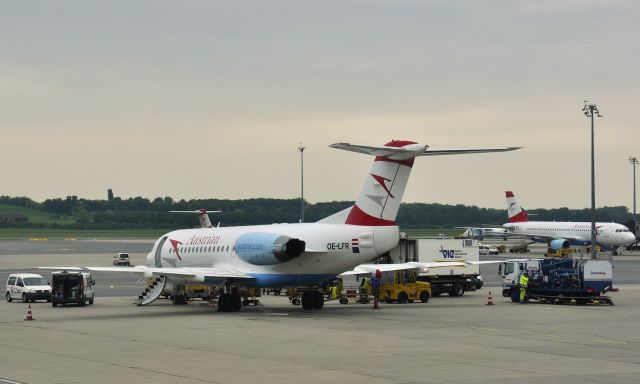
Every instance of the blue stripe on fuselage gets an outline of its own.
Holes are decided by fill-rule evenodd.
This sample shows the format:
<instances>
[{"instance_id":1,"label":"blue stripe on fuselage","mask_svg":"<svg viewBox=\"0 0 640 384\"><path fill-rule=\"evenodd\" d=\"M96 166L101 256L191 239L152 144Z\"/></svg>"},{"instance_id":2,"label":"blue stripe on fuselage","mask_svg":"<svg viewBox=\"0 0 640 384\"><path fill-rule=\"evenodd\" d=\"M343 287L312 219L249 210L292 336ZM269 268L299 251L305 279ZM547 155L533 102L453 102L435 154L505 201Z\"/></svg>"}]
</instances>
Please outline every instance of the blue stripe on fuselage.
<instances>
[{"instance_id":1,"label":"blue stripe on fuselage","mask_svg":"<svg viewBox=\"0 0 640 384\"><path fill-rule=\"evenodd\" d=\"M336 278L336 275L326 274L249 274L255 278L254 280L247 281L245 285L251 287L269 287L309 285L319 284Z\"/></svg>"},{"instance_id":2,"label":"blue stripe on fuselage","mask_svg":"<svg viewBox=\"0 0 640 384\"><path fill-rule=\"evenodd\" d=\"M554 239L559 240L568 240L572 246L586 246L591 244L590 240L588 241L584 240L566 239L559 237L558 238L554 238ZM542 238L535 236L530 236L530 239L536 242L542 243L546 243L550 242L548 238ZM600 245L599 242L598 245Z\"/></svg>"}]
</instances>

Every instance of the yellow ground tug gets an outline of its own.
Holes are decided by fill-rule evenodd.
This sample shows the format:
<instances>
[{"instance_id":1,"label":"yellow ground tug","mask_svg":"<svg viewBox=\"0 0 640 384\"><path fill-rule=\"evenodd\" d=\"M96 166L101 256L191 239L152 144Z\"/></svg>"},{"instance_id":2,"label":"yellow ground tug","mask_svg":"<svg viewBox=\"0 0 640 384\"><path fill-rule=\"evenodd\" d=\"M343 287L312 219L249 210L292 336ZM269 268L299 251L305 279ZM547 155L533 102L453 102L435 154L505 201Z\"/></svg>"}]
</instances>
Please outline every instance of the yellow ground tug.
<instances>
[{"instance_id":1,"label":"yellow ground tug","mask_svg":"<svg viewBox=\"0 0 640 384\"><path fill-rule=\"evenodd\" d=\"M403 270L405 271L395 271L383 272L380 287L380 295L379 299L388 303L394 302L401 303L413 302L418 299L423 303L427 303L431 296L431 283L416 280L416 273L412 271Z\"/></svg>"}]
</instances>

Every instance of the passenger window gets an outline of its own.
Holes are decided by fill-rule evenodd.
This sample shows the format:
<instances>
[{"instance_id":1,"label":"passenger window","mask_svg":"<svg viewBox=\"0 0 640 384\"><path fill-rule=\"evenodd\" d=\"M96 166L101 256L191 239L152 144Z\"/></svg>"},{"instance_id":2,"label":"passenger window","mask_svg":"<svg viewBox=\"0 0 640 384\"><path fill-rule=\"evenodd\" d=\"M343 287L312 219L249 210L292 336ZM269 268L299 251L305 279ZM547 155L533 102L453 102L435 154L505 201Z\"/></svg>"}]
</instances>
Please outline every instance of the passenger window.
<instances>
[{"instance_id":1,"label":"passenger window","mask_svg":"<svg viewBox=\"0 0 640 384\"><path fill-rule=\"evenodd\" d=\"M7 283L7 285L15 285L16 279L15 275L14 277L10 277Z\"/></svg>"},{"instance_id":2,"label":"passenger window","mask_svg":"<svg viewBox=\"0 0 640 384\"><path fill-rule=\"evenodd\" d=\"M24 287L24 285L22 279L19 278L17 281L16 285L20 287Z\"/></svg>"}]
</instances>

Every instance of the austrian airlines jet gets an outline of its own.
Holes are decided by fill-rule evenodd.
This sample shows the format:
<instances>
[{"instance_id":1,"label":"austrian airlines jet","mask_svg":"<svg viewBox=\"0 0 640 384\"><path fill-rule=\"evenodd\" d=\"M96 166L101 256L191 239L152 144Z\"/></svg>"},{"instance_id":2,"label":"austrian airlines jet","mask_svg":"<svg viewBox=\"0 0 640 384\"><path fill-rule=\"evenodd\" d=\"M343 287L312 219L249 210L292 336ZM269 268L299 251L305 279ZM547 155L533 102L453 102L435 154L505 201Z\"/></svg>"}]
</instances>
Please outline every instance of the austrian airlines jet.
<instances>
[{"instance_id":1,"label":"austrian airlines jet","mask_svg":"<svg viewBox=\"0 0 640 384\"><path fill-rule=\"evenodd\" d=\"M502 225L512 235L524 235L534 241L548 243L550 248L557 251L562 248L567 248L573 245L591 245L591 222L564 222L542 221L528 221L527 212L523 210L511 191L506 191L507 207L509 222ZM596 223L596 243L605 247L616 247L630 244L636 241L635 235L625 226L617 223Z\"/></svg>"},{"instance_id":2,"label":"austrian airlines jet","mask_svg":"<svg viewBox=\"0 0 640 384\"><path fill-rule=\"evenodd\" d=\"M409 141L392 141L382 146L368 146L337 143L330 147L376 156L358 198L352 207L314 223L281 224L233 227L217 227L175 230L160 237L147 257L146 265L132 268L104 267L85 267L90 270L136 273L147 278L155 277L155 284L147 289L139 298L139 305L151 303L159 296L166 282L181 284L198 282L224 288L219 296L218 305L220 311L238 311L242 305L238 287L296 287L303 292L301 305L306 309L322 309L324 301L321 292L316 289L318 284L332 279L341 273L380 256L397 246L399 239L399 230L395 220L415 157L426 156L512 151L519 147L472 149L435 149ZM202 225L211 226L207 221Z\"/></svg>"}]
</instances>

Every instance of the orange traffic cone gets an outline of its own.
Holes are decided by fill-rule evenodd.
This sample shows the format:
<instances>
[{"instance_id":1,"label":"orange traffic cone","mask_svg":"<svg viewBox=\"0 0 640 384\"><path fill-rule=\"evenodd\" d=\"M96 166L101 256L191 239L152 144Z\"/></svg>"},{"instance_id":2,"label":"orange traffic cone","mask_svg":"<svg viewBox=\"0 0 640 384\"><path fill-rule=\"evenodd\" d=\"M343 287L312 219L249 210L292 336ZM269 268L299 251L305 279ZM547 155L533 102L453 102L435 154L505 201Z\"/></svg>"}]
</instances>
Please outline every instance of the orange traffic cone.
<instances>
[{"instance_id":1,"label":"orange traffic cone","mask_svg":"<svg viewBox=\"0 0 640 384\"><path fill-rule=\"evenodd\" d=\"M26 316L25 320L34 320L33 315L32 317L32 312L30 304L28 305L27 318Z\"/></svg>"},{"instance_id":2,"label":"orange traffic cone","mask_svg":"<svg viewBox=\"0 0 640 384\"><path fill-rule=\"evenodd\" d=\"M490 290L489 292L488 301L486 305L494 305L492 298L492 295Z\"/></svg>"}]
</instances>

